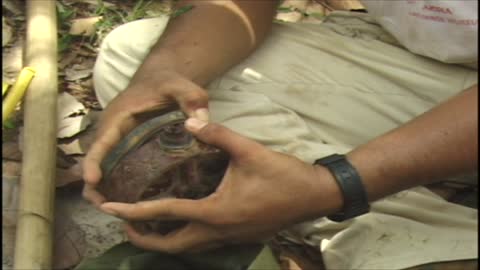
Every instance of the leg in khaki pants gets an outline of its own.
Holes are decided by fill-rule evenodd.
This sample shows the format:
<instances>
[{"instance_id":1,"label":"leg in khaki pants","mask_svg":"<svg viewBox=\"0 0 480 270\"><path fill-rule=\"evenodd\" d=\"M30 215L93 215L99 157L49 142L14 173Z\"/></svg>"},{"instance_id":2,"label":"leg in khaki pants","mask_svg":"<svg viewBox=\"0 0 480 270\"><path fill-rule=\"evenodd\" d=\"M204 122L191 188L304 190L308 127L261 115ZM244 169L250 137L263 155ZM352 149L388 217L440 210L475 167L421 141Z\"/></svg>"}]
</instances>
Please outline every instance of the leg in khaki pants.
<instances>
[{"instance_id":1,"label":"leg in khaki pants","mask_svg":"<svg viewBox=\"0 0 480 270\"><path fill-rule=\"evenodd\" d=\"M294 155L308 162L333 153L344 153L430 109L437 104L476 83L477 72L463 67L448 65L409 53L400 46L365 14L332 13L322 25L296 24L276 24L265 42L255 53L208 86L212 121L219 122L234 130L275 150ZM335 223L323 218L300 224L282 234L294 241L304 242L316 247L321 251L327 269L398 269L431 262L477 258L477 210L449 203L422 187L418 187L394 195L373 203L371 213L346 222ZM100 103L104 106L128 85L130 79L164 29L168 19L162 17L133 22L115 29L104 41L94 71L94 84Z\"/></svg>"}]
</instances>

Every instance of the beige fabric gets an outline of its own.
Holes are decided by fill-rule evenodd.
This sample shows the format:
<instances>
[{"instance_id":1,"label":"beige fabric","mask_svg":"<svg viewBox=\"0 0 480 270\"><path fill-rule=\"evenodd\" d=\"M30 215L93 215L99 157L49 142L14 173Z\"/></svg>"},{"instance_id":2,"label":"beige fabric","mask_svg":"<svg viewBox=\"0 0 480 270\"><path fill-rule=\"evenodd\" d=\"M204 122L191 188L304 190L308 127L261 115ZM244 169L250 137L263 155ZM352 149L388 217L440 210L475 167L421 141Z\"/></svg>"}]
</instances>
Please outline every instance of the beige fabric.
<instances>
[{"instance_id":1,"label":"beige fabric","mask_svg":"<svg viewBox=\"0 0 480 270\"><path fill-rule=\"evenodd\" d=\"M445 64L409 53L365 14L342 13L332 13L322 25L292 24L277 24L264 44L250 57L210 84L209 91L212 120L223 124L276 150L294 155L308 162L335 152L344 153L426 111L447 98L476 83L477 71ZM420 187L399 193L372 204L372 212L347 222L335 223L323 218L296 226L283 234L296 241L304 241L321 249L327 269L400 269L428 262L472 258L477 258L477 211L447 202L424 188ZM157 18L130 23L115 30L106 38L95 67L94 82L100 102L104 105L127 86L129 79L142 61L151 45L164 28L167 18Z\"/></svg>"}]
</instances>

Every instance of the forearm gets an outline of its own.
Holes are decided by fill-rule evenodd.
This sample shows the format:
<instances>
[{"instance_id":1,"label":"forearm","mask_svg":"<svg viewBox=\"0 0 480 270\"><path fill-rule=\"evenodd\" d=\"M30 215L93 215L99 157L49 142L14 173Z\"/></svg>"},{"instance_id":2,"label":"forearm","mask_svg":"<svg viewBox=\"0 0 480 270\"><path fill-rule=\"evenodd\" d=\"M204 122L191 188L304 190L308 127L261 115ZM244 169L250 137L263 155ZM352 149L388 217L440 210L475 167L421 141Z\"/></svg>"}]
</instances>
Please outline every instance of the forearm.
<instances>
[{"instance_id":1,"label":"forearm","mask_svg":"<svg viewBox=\"0 0 480 270\"><path fill-rule=\"evenodd\" d=\"M177 6L193 5L193 9L170 21L165 31L157 43L151 50L144 62L135 75L132 81L142 80L154 78L162 71L173 71L181 74L200 85L204 85L249 55L261 42L267 34L271 26L277 1L225 1L180 1Z\"/></svg>"},{"instance_id":2,"label":"forearm","mask_svg":"<svg viewBox=\"0 0 480 270\"><path fill-rule=\"evenodd\" d=\"M363 179L370 200L374 200L399 191L412 187L426 184L452 176L472 172L478 169L477 165L478 157L478 87L474 86L400 127L356 149L348 154L348 158L357 169Z\"/></svg>"},{"instance_id":3,"label":"forearm","mask_svg":"<svg viewBox=\"0 0 480 270\"><path fill-rule=\"evenodd\" d=\"M347 154L347 158L357 170L361 177L366 190L369 201L373 201L403 190L413 187L423 185L444 179L448 177L475 172L478 168L478 87L474 86L403 125L355 149ZM321 214L331 214L341 209L342 205L342 197L338 186L329 172L324 167L318 167L319 177L322 178L319 185L323 190L319 192L327 200Z\"/></svg>"}]
</instances>

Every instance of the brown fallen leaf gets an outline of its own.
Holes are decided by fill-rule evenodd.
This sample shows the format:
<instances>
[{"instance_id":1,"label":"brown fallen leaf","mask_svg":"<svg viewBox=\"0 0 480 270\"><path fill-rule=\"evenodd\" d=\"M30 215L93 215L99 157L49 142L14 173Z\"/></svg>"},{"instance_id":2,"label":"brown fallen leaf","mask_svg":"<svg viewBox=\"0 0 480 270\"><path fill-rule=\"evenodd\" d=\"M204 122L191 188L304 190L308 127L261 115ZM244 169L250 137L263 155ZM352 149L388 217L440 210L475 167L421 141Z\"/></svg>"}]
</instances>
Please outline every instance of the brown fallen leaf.
<instances>
[{"instance_id":1,"label":"brown fallen leaf","mask_svg":"<svg viewBox=\"0 0 480 270\"><path fill-rule=\"evenodd\" d=\"M85 112L86 110L85 106L81 103L74 97L68 93L64 92L58 95L58 99L57 104L58 108L57 117L58 115L57 120L60 122L64 119L76 114L80 114Z\"/></svg>"},{"instance_id":2,"label":"brown fallen leaf","mask_svg":"<svg viewBox=\"0 0 480 270\"><path fill-rule=\"evenodd\" d=\"M96 6L98 5L98 0L63 0L64 4L73 5L71 4L79 3L83 3L90 4ZM102 1L102 3L105 7L110 8L115 7L115 4L106 1Z\"/></svg>"},{"instance_id":3,"label":"brown fallen leaf","mask_svg":"<svg viewBox=\"0 0 480 270\"><path fill-rule=\"evenodd\" d=\"M14 43L14 45L10 48L3 48L6 49L2 53L2 78L6 81L4 82L13 83L18 75L23 66L22 57L23 49L23 41L19 41Z\"/></svg>"},{"instance_id":4,"label":"brown fallen leaf","mask_svg":"<svg viewBox=\"0 0 480 270\"><path fill-rule=\"evenodd\" d=\"M71 67L78 70L88 69L92 69L94 66L95 62L95 58L87 57L81 57L77 58L79 59L76 64ZM82 47L76 52L79 53L85 50L84 47Z\"/></svg>"},{"instance_id":5,"label":"brown fallen leaf","mask_svg":"<svg viewBox=\"0 0 480 270\"><path fill-rule=\"evenodd\" d=\"M20 176L21 172L21 163L16 161L14 161L2 160L2 177L10 179L18 178Z\"/></svg>"},{"instance_id":6,"label":"brown fallen leaf","mask_svg":"<svg viewBox=\"0 0 480 270\"><path fill-rule=\"evenodd\" d=\"M69 94L64 92L59 95L58 102L58 108L59 108L57 116L58 121L57 138L68 138L73 136L86 129L91 122L89 116L84 114L88 112L88 111L82 103L78 102L76 98Z\"/></svg>"},{"instance_id":7,"label":"brown fallen leaf","mask_svg":"<svg viewBox=\"0 0 480 270\"><path fill-rule=\"evenodd\" d=\"M5 19L2 15L2 47L3 47L9 43L13 35L13 31L12 27L5 22Z\"/></svg>"},{"instance_id":8,"label":"brown fallen leaf","mask_svg":"<svg viewBox=\"0 0 480 270\"><path fill-rule=\"evenodd\" d=\"M82 69L78 70L74 68L67 68L65 72L65 79L69 81L74 81L89 77L92 73L93 72L92 69Z\"/></svg>"},{"instance_id":9,"label":"brown fallen leaf","mask_svg":"<svg viewBox=\"0 0 480 270\"><path fill-rule=\"evenodd\" d=\"M325 0L327 4L333 8L335 10L347 10L364 9L364 7L360 2L359 0L345 0L341 1L329 0Z\"/></svg>"},{"instance_id":10,"label":"brown fallen leaf","mask_svg":"<svg viewBox=\"0 0 480 270\"><path fill-rule=\"evenodd\" d=\"M67 83L67 84L66 88L70 90L80 92L84 92L84 88L80 85L75 83Z\"/></svg>"},{"instance_id":11,"label":"brown fallen leaf","mask_svg":"<svg viewBox=\"0 0 480 270\"><path fill-rule=\"evenodd\" d=\"M23 13L19 6L19 2L18 1L6 0L2 0L2 7L14 14L16 16L17 16Z\"/></svg>"},{"instance_id":12,"label":"brown fallen leaf","mask_svg":"<svg viewBox=\"0 0 480 270\"><path fill-rule=\"evenodd\" d=\"M56 171L56 187L60 187L65 186L71 183L83 181L83 177L82 164L79 162L66 169L61 168L57 168Z\"/></svg>"},{"instance_id":13,"label":"brown fallen leaf","mask_svg":"<svg viewBox=\"0 0 480 270\"><path fill-rule=\"evenodd\" d=\"M69 138L79 133L84 130L89 126L91 122L88 116L86 115L77 115L79 116L70 117L62 119L58 126L57 134L57 138Z\"/></svg>"},{"instance_id":14,"label":"brown fallen leaf","mask_svg":"<svg viewBox=\"0 0 480 270\"><path fill-rule=\"evenodd\" d=\"M22 157L22 153L19 148L17 142L6 142L2 143L2 158L5 159L16 161L21 161Z\"/></svg>"},{"instance_id":15,"label":"brown fallen leaf","mask_svg":"<svg viewBox=\"0 0 480 270\"><path fill-rule=\"evenodd\" d=\"M80 139L76 139L72 141L72 142L64 144L59 144L58 147L63 150L63 152L67 155L85 154L85 151L83 150L79 140Z\"/></svg>"},{"instance_id":16,"label":"brown fallen leaf","mask_svg":"<svg viewBox=\"0 0 480 270\"><path fill-rule=\"evenodd\" d=\"M95 33L96 27L95 29L95 24L100 20L102 19L102 16L94 16L96 17L84 18L83 18L71 20L71 26L69 32L69 34L74 35L78 35L89 36Z\"/></svg>"},{"instance_id":17,"label":"brown fallen leaf","mask_svg":"<svg viewBox=\"0 0 480 270\"><path fill-rule=\"evenodd\" d=\"M56 164L57 168L61 168L65 169L69 168L73 165L77 163L76 159L75 158L70 156L65 153L64 153L62 149L57 146L57 162Z\"/></svg>"},{"instance_id":18,"label":"brown fallen leaf","mask_svg":"<svg viewBox=\"0 0 480 270\"><path fill-rule=\"evenodd\" d=\"M277 20L289 22L298 22L302 20L303 16L300 12L295 11L291 11L293 12L280 13L275 17Z\"/></svg>"},{"instance_id":19,"label":"brown fallen leaf","mask_svg":"<svg viewBox=\"0 0 480 270\"><path fill-rule=\"evenodd\" d=\"M63 55L62 59L59 61L58 66L59 69L63 69L73 63L76 58L77 58L77 54L73 51L68 51L67 53Z\"/></svg>"}]
</instances>

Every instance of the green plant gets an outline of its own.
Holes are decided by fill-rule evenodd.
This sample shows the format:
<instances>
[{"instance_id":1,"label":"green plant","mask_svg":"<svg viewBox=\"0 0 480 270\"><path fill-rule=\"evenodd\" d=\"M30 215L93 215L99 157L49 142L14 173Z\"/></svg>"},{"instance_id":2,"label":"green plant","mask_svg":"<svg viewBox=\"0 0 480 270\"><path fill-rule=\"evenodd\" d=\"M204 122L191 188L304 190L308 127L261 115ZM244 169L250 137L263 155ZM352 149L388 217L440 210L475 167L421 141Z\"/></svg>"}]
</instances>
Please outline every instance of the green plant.
<instances>
[{"instance_id":1,"label":"green plant","mask_svg":"<svg viewBox=\"0 0 480 270\"><path fill-rule=\"evenodd\" d=\"M129 13L125 19L127 22L136 20L144 17L147 16L146 10L147 8L151 3L151 1L149 1L145 3L144 2L143 0L139 0L139 2L138 0L130 13L129 11Z\"/></svg>"},{"instance_id":2,"label":"green plant","mask_svg":"<svg viewBox=\"0 0 480 270\"><path fill-rule=\"evenodd\" d=\"M4 128L8 129L12 129L16 127L16 126L13 120L11 119L7 119L2 123Z\"/></svg>"},{"instance_id":3,"label":"green plant","mask_svg":"<svg viewBox=\"0 0 480 270\"><path fill-rule=\"evenodd\" d=\"M295 10L290 7L277 7L277 12L280 13L286 13L294 11Z\"/></svg>"},{"instance_id":4,"label":"green plant","mask_svg":"<svg viewBox=\"0 0 480 270\"><path fill-rule=\"evenodd\" d=\"M174 10L170 16L171 18L175 18L189 11L195 7L192 5L187 5L185 6L184 6L178 9Z\"/></svg>"},{"instance_id":5,"label":"green plant","mask_svg":"<svg viewBox=\"0 0 480 270\"><path fill-rule=\"evenodd\" d=\"M57 21L58 29L58 52L61 53L67 49L71 44L73 40L73 36L68 33L70 26L70 19L75 16L75 10L64 5L60 2L56 2Z\"/></svg>"}]
</instances>

